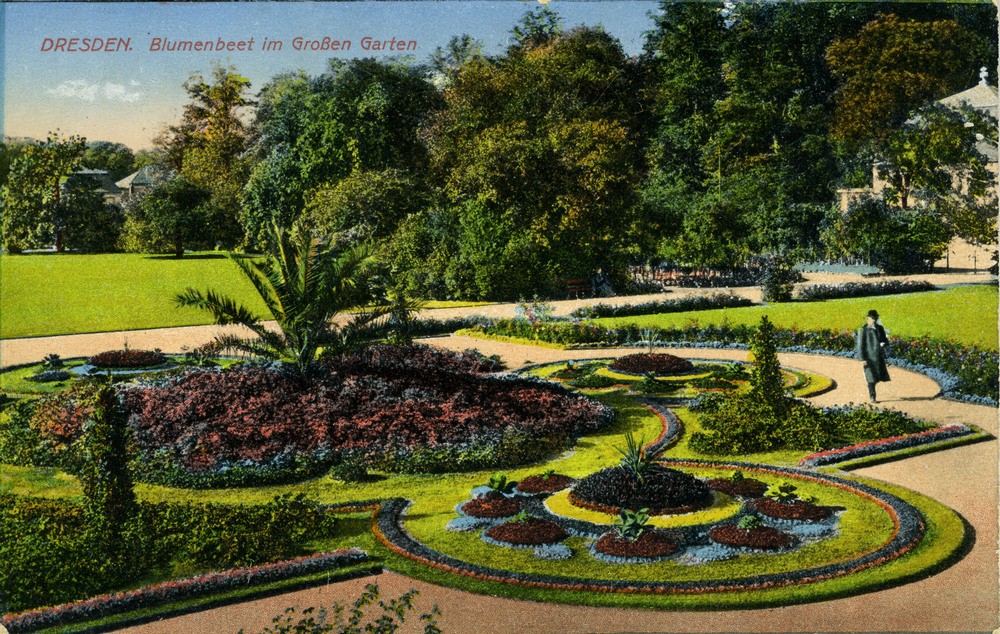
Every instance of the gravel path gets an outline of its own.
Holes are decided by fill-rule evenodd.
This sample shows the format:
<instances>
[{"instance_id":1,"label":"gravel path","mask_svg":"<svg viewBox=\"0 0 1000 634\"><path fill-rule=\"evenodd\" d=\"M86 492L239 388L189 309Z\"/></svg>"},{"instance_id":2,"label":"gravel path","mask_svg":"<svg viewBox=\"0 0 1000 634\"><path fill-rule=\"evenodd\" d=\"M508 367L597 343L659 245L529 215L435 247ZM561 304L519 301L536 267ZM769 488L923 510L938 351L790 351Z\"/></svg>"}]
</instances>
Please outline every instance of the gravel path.
<instances>
[{"instance_id":1,"label":"gravel path","mask_svg":"<svg viewBox=\"0 0 1000 634\"><path fill-rule=\"evenodd\" d=\"M373 577L343 582L211 610L124 630L143 634L184 632L213 634L245 628L252 633L271 625L271 618L290 606L330 605L334 602L351 603L367 583L378 582L385 597L395 597L412 588L421 591L416 603L418 613L437 603L444 614L438 621L445 632L661 632L914 631L993 631L1000 628L1000 576L998 572L998 461L996 440L858 470L859 474L898 484L942 501L960 513L975 530L976 539L969 553L959 562L932 577L895 588L844 599L772 609L713 612L683 612L579 607L521 601L479 595L432 585L389 572ZM159 348L173 353L211 340L221 329L214 326L190 327L0 341L0 366L36 361L52 351L66 357L89 355L127 343L134 348ZM997 409L940 399L938 384L922 375L892 367L892 381L880 387L881 406L940 422L969 422L998 435ZM782 364L834 378L837 388L812 400L819 405L864 401L867 392L857 363L849 359L803 354L780 354ZM611 356L623 351L562 351L451 336L426 340L431 344L457 350L475 347L487 354L500 354L510 367L559 359ZM672 354L694 358L730 360L746 358L746 351L698 349L671 349ZM462 309L434 310L433 316L444 319L454 312L505 315L514 313L512 304ZM556 302L558 315L595 300ZM677 294L627 298L627 303L682 295ZM417 623L403 631L421 631ZM961 281L951 274L947 282ZM983 275L968 277L983 281Z\"/></svg>"}]
</instances>

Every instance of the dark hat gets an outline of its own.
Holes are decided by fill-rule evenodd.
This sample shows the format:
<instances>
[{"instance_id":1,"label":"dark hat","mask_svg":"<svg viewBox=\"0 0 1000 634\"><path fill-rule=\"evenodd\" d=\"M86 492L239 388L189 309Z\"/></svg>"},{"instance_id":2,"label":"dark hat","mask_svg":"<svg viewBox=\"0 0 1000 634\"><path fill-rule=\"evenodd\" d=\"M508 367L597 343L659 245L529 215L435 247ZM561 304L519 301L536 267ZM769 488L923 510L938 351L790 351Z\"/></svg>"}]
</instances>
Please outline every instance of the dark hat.
<instances>
[{"instance_id":1,"label":"dark hat","mask_svg":"<svg viewBox=\"0 0 1000 634\"><path fill-rule=\"evenodd\" d=\"M867 316L873 318L873 319L877 319L880 317L879 316L876 310L869 310L867 314Z\"/></svg>"}]
</instances>

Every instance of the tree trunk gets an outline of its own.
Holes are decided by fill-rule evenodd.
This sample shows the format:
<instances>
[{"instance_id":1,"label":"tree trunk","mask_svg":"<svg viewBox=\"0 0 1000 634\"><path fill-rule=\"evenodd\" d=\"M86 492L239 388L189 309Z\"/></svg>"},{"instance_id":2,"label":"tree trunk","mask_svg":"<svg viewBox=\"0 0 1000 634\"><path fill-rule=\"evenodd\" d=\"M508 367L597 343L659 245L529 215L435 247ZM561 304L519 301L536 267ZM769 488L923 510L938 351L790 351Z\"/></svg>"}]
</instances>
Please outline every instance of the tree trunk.
<instances>
[{"instance_id":1,"label":"tree trunk","mask_svg":"<svg viewBox=\"0 0 1000 634\"><path fill-rule=\"evenodd\" d=\"M176 240L174 246L174 254L176 258L182 258L184 254L184 248L182 243L180 240Z\"/></svg>"}]
</instances>

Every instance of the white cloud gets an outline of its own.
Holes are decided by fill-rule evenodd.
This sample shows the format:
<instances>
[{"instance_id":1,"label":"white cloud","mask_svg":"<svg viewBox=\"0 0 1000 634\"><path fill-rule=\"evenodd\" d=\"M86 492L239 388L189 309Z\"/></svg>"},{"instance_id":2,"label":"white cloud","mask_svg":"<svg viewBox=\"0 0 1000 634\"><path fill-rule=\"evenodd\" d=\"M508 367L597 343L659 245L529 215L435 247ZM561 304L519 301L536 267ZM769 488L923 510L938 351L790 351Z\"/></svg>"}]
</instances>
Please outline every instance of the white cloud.
<instances>
[{"instance_id":1,"label":"white cloud","mask_svg":"<svg viewBox=\"0 0 1000 634\"><path fill-rule=\"evenodd\" d=\"M85 80L69 80L45 91L50 95L60 97L80 100L93 103L102 98L107 101L116 102L135 103L143 97L144 93L133 89L141 85L134 80L130 82L131 89L123 84L114 82L90 83Z\"/></svg>"}]
</instances>

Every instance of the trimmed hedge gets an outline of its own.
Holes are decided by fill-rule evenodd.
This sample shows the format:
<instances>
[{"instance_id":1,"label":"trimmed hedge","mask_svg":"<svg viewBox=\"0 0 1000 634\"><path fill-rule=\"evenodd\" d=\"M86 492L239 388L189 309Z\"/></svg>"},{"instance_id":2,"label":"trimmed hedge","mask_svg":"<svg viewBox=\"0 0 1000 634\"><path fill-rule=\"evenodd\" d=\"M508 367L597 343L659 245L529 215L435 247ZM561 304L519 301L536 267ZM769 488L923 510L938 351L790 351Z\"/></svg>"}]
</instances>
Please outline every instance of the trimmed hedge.
<instances>
[{"instance_id":1,"label":"trimmed hedge","mask_svg":"<svg viewBox=\"0 0 1000 634\"><path fill-rule=\"evenodd\" d=\"M936 290L936 286L924 281L887 280L876 282L849 282L837 284L816 284L804 286L797 290L797 299L808 301L812 301L832 299L889 295L931 291Z\"/></svg>"},{"instance_id":2,"label":"trimmed hedge","mask_svg":"<svg viewBox=\"0 0 1000 634\"><path fill-rule=\"evenodd\" d=\"M744 307L754 305L751 300L729 293L717 293L710 295L697 295L681 298L646 302L638 304L614 305L600 304L578 308L569 315L576 319L590 319L606 317L620 317L705 310L727 308Z\"/></svg>"}]
</instances>

